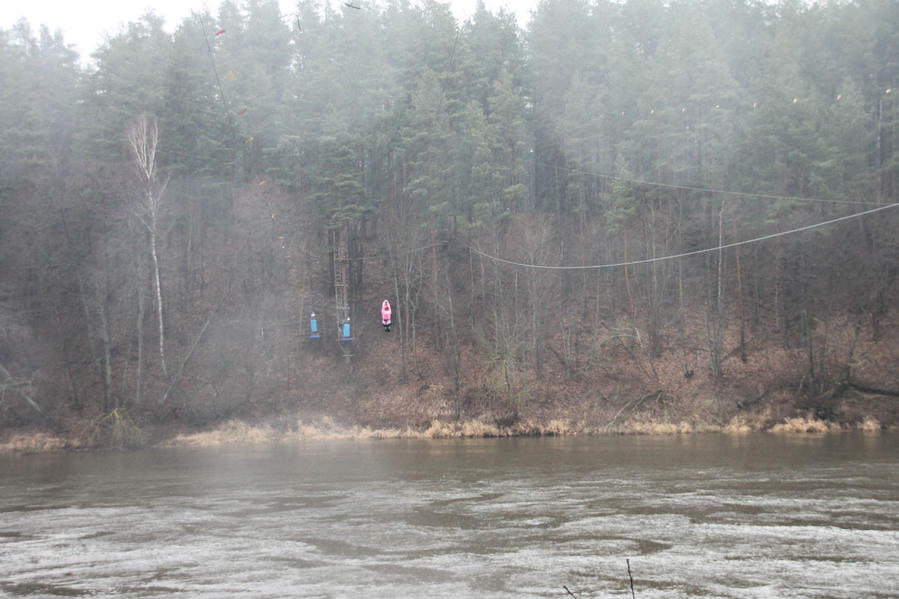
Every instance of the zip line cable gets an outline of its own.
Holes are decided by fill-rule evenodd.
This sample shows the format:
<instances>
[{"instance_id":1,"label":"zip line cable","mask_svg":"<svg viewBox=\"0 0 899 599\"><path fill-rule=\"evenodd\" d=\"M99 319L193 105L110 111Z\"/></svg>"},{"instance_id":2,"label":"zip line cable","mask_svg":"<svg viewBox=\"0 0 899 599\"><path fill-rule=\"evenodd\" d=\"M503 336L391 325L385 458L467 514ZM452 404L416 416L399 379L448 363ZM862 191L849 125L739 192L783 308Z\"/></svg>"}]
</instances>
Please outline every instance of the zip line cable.
<instances>
[{"instance_id":1,"label":"zip line cable","mask_svg":"<svg viewBox=\"0 0 899 599\"><path fill-rule=\"evenodd\" d=\"M712 188L677 184L673 184L644 180L629 178L586 170L581 168L551 165L541 161L542 165L551 168L560 168L568 172L593 176L600 178L626 182L636 184L688 191L700 192L750 198L755 198L775 200L798 201L812 203L825 203L849 205L870 205L875 202L855 200L845 200L818 198L811 198L795 196L783 196L771 194L723 190Z\"/></svg>"},{"instance_id":2,"label":"zip line cable","mask_svg":"<svg viewBox=\"0 0 899 599\"><path fill-rule=\"evenodd\" d=\"M578 266L556 266L521 263L491 255L467 245L470 250L483 257L497 262L520 267L551 270L594 270L623 267L677 259L697 255L709 253L740 246L746 245L822 227L875 213L899 206L899 202L894 203L814 224L750 239L672 255L615 263Z\"/></svg>"},{"instance_id":3,"label":"zip line cable","mask_svg":"<svg viewBox=\"0 0 899 599\"><path fill-rule=\"evenodd\" d=\"M221 95L223 112L232 136L232 143L235 144L235 151L237 151L237 145L239 137L233 118L230 112L218 71L214 55L203 20L198 17L204 36L204 38L208 53L215 76L216 82ZM229 146L226 142L225 147Z\"/></svg>"},{"instance_id":4,"label":"zip line cable","mask_svg":"<svg viewBox=\"0 0 899 599\"><path fill-rule=\"evenodd\" d=\"M204 38L209 56L211 61L217 84L221 95L223 104L227 112L227 104L224 92L217 69L211 46L209 41L207 32L205 28L205 24L200 20L201 27L204 34Z\"/></svg>"}]
</instances>

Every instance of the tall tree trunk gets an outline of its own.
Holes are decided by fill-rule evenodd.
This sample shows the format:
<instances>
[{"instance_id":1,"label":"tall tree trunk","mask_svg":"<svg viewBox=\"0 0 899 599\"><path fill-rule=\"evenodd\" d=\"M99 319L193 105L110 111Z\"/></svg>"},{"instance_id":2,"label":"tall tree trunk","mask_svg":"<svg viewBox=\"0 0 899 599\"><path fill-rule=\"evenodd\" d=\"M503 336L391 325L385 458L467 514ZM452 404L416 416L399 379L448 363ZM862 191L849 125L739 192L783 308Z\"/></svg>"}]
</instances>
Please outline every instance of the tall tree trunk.
<instances>
[{"instance_id":1,"label":"tall tree trunk","mask_svg":"<svg viewBox=\"0 0 899 599\"><path fill-rule=\"evenodd\" d=\"M140 406L142 399L144 336L143 332L146 307L146 296L144 284L145 280L143 269L139 265L138 269L137 285L138 299L138 310L135 330L137 339L137 368L134 399L135 406ZM139 260L139 264L143 262Z\"/></svg>"},{"instance_id":2,"label":"tall tree trunk","mask_svg":"<svg viewBox=\"0 0 899 599\"><path fill-rule=\"evenodd\" d=\"M108 306L109 295L108 286L108 271L104 270L104 282L102 288L99 286L95 288L95 292L99 319L100 323L100 338L102 343L103 357L103 400L102 411L105 413L118 406L111 406L113 393L112 388L111 336L109 323Z\"/></svg>"},{"instance_id":3,"label":"tall tree trunk","mask_svg":"<svg viewBox=\"0 0 899 599\"><path fill-rule=\"evenodd\" d=\"M658 271L656 262L649 263L650 273L649 298L649 323L650 358L657 358L661 356L662 350L660 305L659 296ZM656 236L656 213L653 201L648 199L650 210L648 225L648 231L649 253L651 258L655 259L657 255Z\"/></svg>"},{"instance_id":4,"label":"tall tree trunk","mask_svg":"<svg viewBox=\"0 0 899 599\"><path fill-rule=\"evenodd\" d=\"M635 321L636 317L635 310L631 288L629 273L629 267L627 266L628 258L628 233L627 226L625 223L624 230L624 263L625 261L624 271L626 291L628 298L631 320Z\"/></svg>"},{"instance_id":5,"label":"tall tree trunk","mask_svg":"<svg viewBox=\"0 0 899 599\"><path fill-rule=\"evenodd\" d=\"M450 281L448 269L445 273L446 285L446 290L448 305L448 316L451 339L450 338L451 361L454 385L453 390L455 419L459 420L461 416L461 355L455 321L452 285Z\"/></svg>"},{"instance_id":6,"label":"tall tree trunk","mask_svg":"<svg viewBox=\"0 0 899 599\"><path fill-rule=\"evenodd\" d=\"M719 248L718 257L717 280L716 307L716 337L715 341L717 357L716 376L720 377L722 373L723 349L724 313L723 282L724 266L723 249L720 248L723 246L723 214L725 205L722 201L718 217L718 242Z\"/></svg>"},{"instance_id":7,"label":"tall tree trunk","mask_svg":"<svg viewBox=\"0 0 899 599\"><path fill-rule=\"evenodd\" d=\"M95 331L94 324L94 320L91 308L91 303L88 297L88 293L85 289L85 281L79 277L78 282L79 290L79 294L84 312L84 319L87 337L87 342L90 354L90 360L89 362L92 366L101 363L97 356L96 340L98 336ZM99 374L102 380L103 373L101 368Z\"/></svg>"},{"instance_id":8,"label":"tall tree trunk","mask_svg":"<svg viewBox=\"0 0 899 599\"><path fill-rule=\"evenodd\" d=\"M740 250L737 246L735 249L736 255L736 269L738 293L739 311L739 320L740 318L739 333L740 355L742 361L746 362L745 333L744 293L743 291L742 270L740 256ZM736 240L736 221L734 221L734 235Z\"/></svg>"},{"instance_id":9,"label":"tall tree trunk","mask_svg":"<svg viewBox=\"0 0 899 599\"><path fill-rule=\"evenodd\" d=\"M142 114L128 132L128 140L134 156L135 167L140 177L143 188L136 203L134 213L148 231L157 308L159 343L160 363L164 378L168 383L169 377L166 362L164 317L164 310L158 250L158 237L161 202L169 179L159 182L156 158L158 139L158 127L155 119L151 119Z\"/></svg>"},{"instance_id":10,"label":"tall tree trunk","mask_svg":"<svg viewBox=\"0 0 899 599\"><path fill-rule=\"evenodd\" d=\"M679 311L679 324L681 340L681 350L683 373L686 378L693 376L693 371L688 362L687 353L687 336L686 332L687 318L687 313L684 295L684 285L683 260L677 260L678 305ZM677 205L678 209L677 226L678 247L684 248L683 221L683 198L679 198Z\"/></svg>"},{"instance_id":11,"label":"tall tree trunk","mask_svg":"<svg viewBox=\"0 0 899 599\"><path fill-rule=\"evenodd\" d=\"M396 258L394 261L394 280L395 296L397 299L394 314L397 324L397 329L400 337L401 371L401 382L405 383L408 377L407 364L407 332L405 326L405 311L402 307L402 303L400 300L399 284L396 263Z\"/></svg>"},{"instance_id":12,"label":"tall tree trunk","mask_svg":"<svg viewBox=\"0 0 899 599\"><path fill-rule=\"evenodd\" d=\"M434 296L434 305L438 306L440 302L439 276L438 259L438 253L436 231L436 223L430 227L429 234L430 253L431 259L431 285ZM437 345L437 350L442 351L443 336L441 329L440 319L439 318L434 320L437 328L435 332L435 338Z\"/></svg>"},{"instance_id":13,"label":"tall tree trunk","mask_svg":"<svg viewBox=\"0 0 899 599\"><path fill-rule=\"evenodd\" d=\"M150 233L150 245L152 261L157 310L158 326L158 338L161 369L163 373L164 378L168 383L169 377L166 362L165 339L164 314L160 272L157 247L157 238L154 226Z\"/></svg>"},{"instance_id":14,"label":"tall tree trunk","mask_svg":"<svg viewBox=\"0 0 899 599\"><path fill-rule=\"evenodd\" d=\"M707 338L709 350L710 366L710 371L713 377L721 377L723 373L722 369L723 355L723 331L724 327L723 300L723 268L724 264L723 255L723 231L722 227L724 206L724 201L718 211L718 244L715 293L707 323Z\"/></svg>"},{"instance_id":15,"label":"tall tree trunk","mask_svg":"<svg viewBox=\"0 0 899 599\"><path fill-rule=\"evenodd\" d=\"M80 410L81 406L80 398L74 384L71 369L71 365L72 361L69 357L69 347L68 336L64 329L62 317L59 308L59 300L57 296L54 296L52 305L57 328L57 333L61 341L61 347L63 362L63 370L70 401L74 410Z\"/></svg>"},{"instance_id":16,"label":"tall tree trunk","mask_svg":"<svg viewBox=\"0 0 899 599\"><path fill-rule=\"evenodd\" d=\"M807 309L803 308L800 315L801 319L801 330L809 364L809 381L808 392L810 396L814 394L817 386L815 368L813 342L813 338L810 319Z\"/></svg>"}]
</instances>

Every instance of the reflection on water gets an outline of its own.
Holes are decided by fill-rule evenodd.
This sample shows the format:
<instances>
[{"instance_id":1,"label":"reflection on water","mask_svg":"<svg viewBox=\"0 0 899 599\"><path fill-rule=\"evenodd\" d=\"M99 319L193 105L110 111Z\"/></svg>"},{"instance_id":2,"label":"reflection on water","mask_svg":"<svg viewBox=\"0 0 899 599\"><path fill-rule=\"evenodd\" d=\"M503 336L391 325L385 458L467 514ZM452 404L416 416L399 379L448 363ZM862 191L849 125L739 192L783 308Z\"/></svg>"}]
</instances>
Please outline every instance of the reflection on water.
<instances>
[{"instance_id":1,"label":"reflection on water","mask_svg":"<svg viewBox=\"0 0 899 599\"><path fill-rule=\"evenodd\" d=\"M890 435L752 436L694 435L679 437L621 437L431 441L311 442L250 448L185 449L0 457L0 593L11 596L254 597L565 597L564 585L579 597L630 597L625 559L630 559L637 598L735 597L899 597L899 438Z\"/></svg>"}]
</instances>

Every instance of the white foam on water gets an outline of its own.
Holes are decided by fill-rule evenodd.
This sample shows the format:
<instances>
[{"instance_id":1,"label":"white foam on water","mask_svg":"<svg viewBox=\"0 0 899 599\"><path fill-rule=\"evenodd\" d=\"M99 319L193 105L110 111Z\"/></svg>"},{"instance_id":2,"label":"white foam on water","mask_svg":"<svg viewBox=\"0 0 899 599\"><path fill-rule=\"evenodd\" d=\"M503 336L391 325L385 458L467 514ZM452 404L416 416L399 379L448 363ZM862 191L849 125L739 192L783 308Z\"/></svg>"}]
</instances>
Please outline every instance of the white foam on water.
<instances>
[{"instance_id":1,"label":"white foam on water","mask_svg":"<svg viewBox=\"0 0 899 599\"><path fill-rule=\"evenodd\" d=\"M28 476L0 477L0 595L123 597L371 597L486 598L566 596L563 584L580 597L631 597L626 560L630 560L637 598L727 598L742 599L896 597L899 548L899 457L888 452L871 464L836 467L821 464L792 472L775 465L744 470L738 468L640 465L610 468L593 458L567 465L562 452L552 464L532 467L518 453L510 465L502 462L503 442L475 444L478 457L496 448L496 468L467 460L465 445L428 444L423 463L405 446L386 442L366 444L365 462L346 471L319 466L295 475L281 463L271 471L257 453L228 452L227 459L186 453L182 466L160 465L143 480L138 472L119 479L100 473L30 486ZM547 447L535 441L514 446L515 451ZM323 453L339 463L343 445ZM353 460L360 460L359 445L352 445Z\"/></svg>"}]
</instances>

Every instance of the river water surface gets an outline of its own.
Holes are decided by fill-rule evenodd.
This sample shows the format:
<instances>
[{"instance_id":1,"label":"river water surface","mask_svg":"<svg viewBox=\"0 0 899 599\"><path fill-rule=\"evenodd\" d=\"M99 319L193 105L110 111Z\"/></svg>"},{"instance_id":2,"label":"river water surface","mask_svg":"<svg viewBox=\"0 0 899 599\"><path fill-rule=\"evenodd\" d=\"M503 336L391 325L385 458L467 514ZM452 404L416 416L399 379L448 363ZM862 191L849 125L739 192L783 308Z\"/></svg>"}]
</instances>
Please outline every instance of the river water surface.
<instances>
[{"instance_id":1,"label":"river water surface","mask_svg":"<svg viewBox=\"0 0 899 599\"><path fill-rule=\"evenodd\" d=\"M0 456L0 596L174 597L570 597L565 588L578 598L631 597L628 559L636 598L853 598L899 597L899 435L824 435L820 436L717 435L420 441L316 441L255 447L153 449L131 452Z\"/></svg>"}]
</instances>

